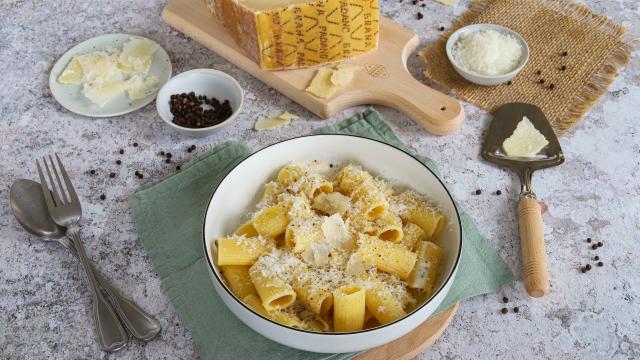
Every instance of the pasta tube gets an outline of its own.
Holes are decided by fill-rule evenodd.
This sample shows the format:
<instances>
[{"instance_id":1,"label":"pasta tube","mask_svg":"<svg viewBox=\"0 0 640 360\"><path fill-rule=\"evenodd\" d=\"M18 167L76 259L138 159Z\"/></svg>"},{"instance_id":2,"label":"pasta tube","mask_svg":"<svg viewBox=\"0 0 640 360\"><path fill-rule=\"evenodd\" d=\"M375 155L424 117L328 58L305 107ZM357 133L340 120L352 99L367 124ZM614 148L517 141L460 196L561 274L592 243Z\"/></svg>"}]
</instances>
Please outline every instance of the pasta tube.
<instances>
[{"instance_id":1,"label":"pasta tube","mask_svg":"<svg viewBox=\"0 0 640 360\"><path fill-rule=\"evenodd\" d=\"M406 249L404 246L387 241L381 240L375 237L367 235L361 235L359 242L360 246L357 252L360 261L366 264L376 265L376 268L387 273L396 275L403 280L407 279L413 268L417 258L416 254Z\"/></svg>"},{"instance_id":2,"label":"pasta tube","mask_svg":"<svg viewBox=\"0 0 640 360\"><path fill-rule=\"evenodd\" d=\"M301 281L299 277L295 277L293 287L297 295L297 299L301 301L305 306L310 311L319 316L322 317L326 316L329 312L333 304L333 297L331 292L313 285L310 281Z\"/></svg>"},{"instance_id":3,"label":"pasta tube","mask_svg":"<svg viewBox=\"0 0 640 360\"><path fill-rule=\"evenodd\" d=\"M349 287L342 287L333 292L334 310L334 331L339 332L344 332L357 331L362 329L364 325L365 313L365 289L360 286L351 286Z\"/></svg>"},{"instance_id":4,"label":"pasta tube","mask_svg":"<svg viewBox=\"0 0 640 360\"><path fill-rule=\"evenodd\" d=\"M422 228L415 224L408 221L403 227L403 234L404 234L402 242L405 246L407 248L411 250L415 249L416 245L421 241L427 240L427 235L422 229Z\"/></svg>"},{"instance_id":5,"label":"pasta tube","mask_svg":"<svg viewBox=\"0 0 640 360\"><path fill-rule=\"evenodd\" d=\"M367 288L365 295L365 301L366 307L373 315L377 319L379 323L383 325L394 321L405 316L406 314L400 301L394 297L384 283L376 282L371 288Z\"/></svg>"},{"instance_id":6,"label":"pasta tube","mask_svg":"<svg viewBox=\"0 0 640 360\"><path fill-rule=\"evenodd\" d=\"M279 204L264 210L254 217L252 224L258 233L259 235L270 238L275 238L279 235L284 233L290 221L287 208L283 204Z\"/></svg>"},{"instance_id":7,"label":"pasta tube","mask_svg":"<svg viewBox=\"0 0 640 360\"><path fill-rule=\"evenodd\" d=\"M256 268L256 266L252 266L249 271L250 278L253 282L259 296L265 309L270 312L286 308L294 302L296 298L296 293L291 286L274 275L265 275L261 270Z\"/></svg>"},{"instance_id":8,"label":"pasta tube","mask_svg":"<svg viewBox=\"0 0 640 360\"><path fill-rule=\"evenodd\" d=\"M251 238L236 235L236 236L221 238L217 240L217 261L219 266L234 265L252 265L257 259L261 255L269 249L267 242L263 239L255 237Z\"/></svg>"},{"instance_id":9,"label":"pasta tube","mask_svg":"<svg viewBox=\"0 0 640 360\"><path fill-rule=\"evenodd\" d=\"M239 235L244 235L247 237L255 237L259 235L258 233L251 222L247 222L238 228L234 233L234 234Z\"/></svg>"},{"instance_id":10,"label":"pasta tube","mask_svg":"<svg viewBox=\"0 0 640 360\"><path fill-rule=\"evenodd\" d=\"M240 300L250 295L258 295L254 286L254 285L249 276L249 266L227 265L229 266L221 266L221 271L230 289Z\"/></svg>"}]
</instances>

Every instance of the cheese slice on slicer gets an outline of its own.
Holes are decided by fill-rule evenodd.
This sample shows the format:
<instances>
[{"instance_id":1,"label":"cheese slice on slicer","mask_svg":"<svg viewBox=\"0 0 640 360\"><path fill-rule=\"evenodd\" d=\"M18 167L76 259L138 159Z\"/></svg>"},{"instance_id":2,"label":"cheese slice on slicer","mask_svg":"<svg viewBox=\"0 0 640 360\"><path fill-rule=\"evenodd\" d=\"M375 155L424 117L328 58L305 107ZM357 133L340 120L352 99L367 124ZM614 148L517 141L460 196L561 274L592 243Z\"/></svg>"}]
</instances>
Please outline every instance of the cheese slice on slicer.
<instances>
[{"instance_id":1,"label":"cheese slice on slicer","mask_svg":"<svg viewBox=\"0 0 640 360\"><path fill-rule=\"evenodd\" d=\"M378 0L205 0L207 6L247 55L266 70L292 69L314 66L342 61L373 50L378 46L379 29Z\"/></svg>"},{"instance_id":2,"label":"cheese slice on slicer","mask_svg":"<svg viewBox=\"0 0 640 360\"><path fill-rule=\"evenodd\" d=\"M531 121L525 116L519 123L511 136L504 140L503 145L503 149L508 156L519 157L535 157L537 153L549 143L543 134L538 130L535 127Z\"/></svg>"}]
</instances>

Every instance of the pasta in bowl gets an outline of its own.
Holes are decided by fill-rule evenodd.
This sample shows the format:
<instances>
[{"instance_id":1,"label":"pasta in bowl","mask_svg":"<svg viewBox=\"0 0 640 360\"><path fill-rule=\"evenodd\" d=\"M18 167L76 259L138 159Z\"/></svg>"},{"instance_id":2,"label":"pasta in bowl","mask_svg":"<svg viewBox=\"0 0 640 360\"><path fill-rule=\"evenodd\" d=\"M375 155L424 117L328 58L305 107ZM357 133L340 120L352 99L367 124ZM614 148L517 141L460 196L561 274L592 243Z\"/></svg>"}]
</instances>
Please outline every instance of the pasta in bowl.
<instances>
[{"instance_id":1,"label":"pasta in bowl","mask_svg":"<svg viewBox=\"0 0 640 360\"><path fill-rule=\"evenodd\" d=\"M446 188L428 168L410 155L396 148L374 140L344 135L316 135L287 140L259 151L244 160L231 171L214 191L205 217L204 245L215 289L232 312L251 328L270 339L292 347L314 352L343 352L364 350L394 340L410 331L431 315L444 298L456 272L462 245L461 228L458 213Z\"/></svg>"}]
</instances>

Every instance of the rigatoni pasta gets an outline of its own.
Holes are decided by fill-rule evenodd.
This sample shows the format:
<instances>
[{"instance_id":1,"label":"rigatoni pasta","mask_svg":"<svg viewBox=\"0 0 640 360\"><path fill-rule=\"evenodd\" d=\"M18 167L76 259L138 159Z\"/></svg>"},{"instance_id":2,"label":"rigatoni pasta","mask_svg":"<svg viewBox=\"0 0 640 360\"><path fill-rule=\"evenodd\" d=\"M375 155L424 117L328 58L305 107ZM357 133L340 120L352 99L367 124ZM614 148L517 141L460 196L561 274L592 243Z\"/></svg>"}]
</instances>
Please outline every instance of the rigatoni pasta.
<instances>
[{"instance_id":1,"label":"rigatoni pasta","mask_svg":"<svg viewBox=\"0 0 640 360\"><path fill-rule=\"evenodd\" d=\"M403 317L415 307L418 300L425 300L431 295L436 285L445 252L435 243L446 222L442 212L417 193L410 191L399 193L387 181L377 178L359 166L350 164L340 167L313 161L313 165L306 163L287 164L280 169L275 180L265 184L262 198L253 214L232 235L217 239L217 262L228 286L234 295L257 313L283 325L310 331L329 332L350 332L387 324Z\"/></svg>"}]
</instances>

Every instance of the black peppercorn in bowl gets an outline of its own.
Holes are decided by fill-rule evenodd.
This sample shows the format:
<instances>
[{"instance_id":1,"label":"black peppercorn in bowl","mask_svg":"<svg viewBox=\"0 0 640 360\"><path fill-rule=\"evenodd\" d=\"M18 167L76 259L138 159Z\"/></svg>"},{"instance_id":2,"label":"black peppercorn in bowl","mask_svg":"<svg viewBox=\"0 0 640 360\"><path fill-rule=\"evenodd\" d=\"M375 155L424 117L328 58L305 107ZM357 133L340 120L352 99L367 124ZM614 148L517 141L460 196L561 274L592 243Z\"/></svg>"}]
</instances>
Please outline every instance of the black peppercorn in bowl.
<instances>
[{"instance_id":1,"label":"black peppercorn in bowl","mask_svg":"<svg viewBox=\"0 0 640 360\"><path fill-rule=\"evenodd\" d=\"M244 98L243 90L234 78L223 72L211 69L194 69L180 74L172 78L164 84L158 93L156 101L157 110L161 118L171 127L181 134L193 137L203 137L211 135L232 122L241 110Z\"/></svg>"}]
</instances>

